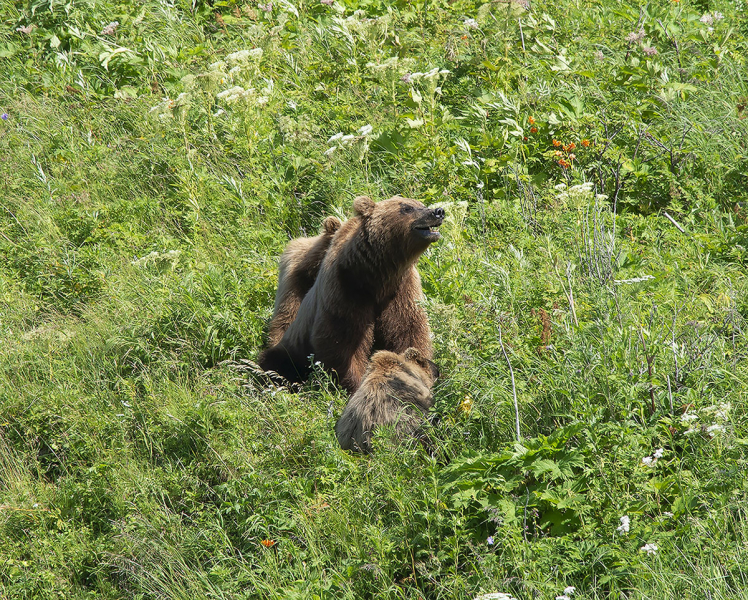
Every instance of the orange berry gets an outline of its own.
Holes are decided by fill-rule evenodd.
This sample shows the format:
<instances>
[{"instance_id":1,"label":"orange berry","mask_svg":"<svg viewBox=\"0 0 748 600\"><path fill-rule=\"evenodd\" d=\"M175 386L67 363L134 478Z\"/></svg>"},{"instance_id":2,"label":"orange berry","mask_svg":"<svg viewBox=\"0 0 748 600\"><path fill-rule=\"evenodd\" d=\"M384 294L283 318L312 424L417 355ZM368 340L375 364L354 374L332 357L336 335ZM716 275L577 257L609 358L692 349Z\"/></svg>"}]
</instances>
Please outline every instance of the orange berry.
<instances>
[{"instance_id":1,"label":"orange berry","mask_svg":"<svg viewBox=\"0 0 748 600\"><path fill-rule=\"evenodd\" d=\"M532 127L530 130L532 134L533 133L534 134L538 132L538 129L536 127Z\"/></svg>"}]
</instances>

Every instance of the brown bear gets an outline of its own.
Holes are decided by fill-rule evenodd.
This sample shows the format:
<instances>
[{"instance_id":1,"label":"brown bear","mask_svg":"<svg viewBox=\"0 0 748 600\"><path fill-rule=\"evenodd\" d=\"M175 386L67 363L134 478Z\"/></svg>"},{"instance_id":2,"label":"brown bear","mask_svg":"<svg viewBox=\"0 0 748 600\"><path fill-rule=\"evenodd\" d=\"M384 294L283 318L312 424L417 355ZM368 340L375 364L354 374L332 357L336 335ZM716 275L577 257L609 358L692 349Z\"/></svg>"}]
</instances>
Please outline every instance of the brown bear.
<instances>
[{"instance_id":1,"label":"brown bear","mask_svg":"<svg viewBox=\"0 0 748 600\"><path fill-rule=\"evenodd\" d=\"M370 452L372 433L375 427L383 425L394 425L397 437L401 439L416 435L428 411L434 404L431 388L439 373L437 366L431 361L423 357L416 348L408 348L402 355L387 351L376 352L372 357L361 385L350 399L336 425L335 432L342 449Z\"/></svg>"},{"instance_id":2,"label":"brown bear","mask_svg":"<svg viewBox=\"0 0 748 600\"><path fill-rule=\"evenodd\" d=\"M278 284L273 315L271 319L268 334L268 345L273 346L277 344L295 318L302 300L314 283L325 255L334 235L343 224L337 217L329 216L324 220L319 236L295 239L289 242L280 258Z\"/></svg>"},{"instance_id":3,"label":"brown bear","mask_svg":"<svg viewBox=\"0 0 748 600\"><path fill-rule=\"evenodd\" d=\"M340 384L350 392L355 392L361 381L373 348L400 353L411 347L417 348L426 359L433 356L427 317L419 302L422 297L420 278L415 266L417 259L440 235L437 230L445 217L443 208L430 209L418 201L397 196L377 203L365 196L354 200L354 216L342 225L332 240L313 285L302 301L296 317L278 343L261 353L258 362L262 370L275 372L290 382L302 382L309 373L310 354L336 375Z\"/></svg>"}]
</instances>

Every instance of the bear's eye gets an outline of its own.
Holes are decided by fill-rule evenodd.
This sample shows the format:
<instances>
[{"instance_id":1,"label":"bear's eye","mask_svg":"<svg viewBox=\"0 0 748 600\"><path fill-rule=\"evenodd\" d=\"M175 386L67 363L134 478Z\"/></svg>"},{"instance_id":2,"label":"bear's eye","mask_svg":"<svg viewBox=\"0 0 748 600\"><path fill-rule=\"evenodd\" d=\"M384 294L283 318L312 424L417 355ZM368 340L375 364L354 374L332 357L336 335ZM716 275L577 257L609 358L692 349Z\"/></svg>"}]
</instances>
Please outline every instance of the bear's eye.
<instances>
[{"instance_id":1,"label":"bear's eye","mask_svg":"<svg viewBox=\"0 0 748 600\"><path fill-rule=\"evenodd\" d=\"M413 212L414 210L413 206L407 205L401 205L401 213L404 214L408 214Z\"/></svg>"}]
</instances>

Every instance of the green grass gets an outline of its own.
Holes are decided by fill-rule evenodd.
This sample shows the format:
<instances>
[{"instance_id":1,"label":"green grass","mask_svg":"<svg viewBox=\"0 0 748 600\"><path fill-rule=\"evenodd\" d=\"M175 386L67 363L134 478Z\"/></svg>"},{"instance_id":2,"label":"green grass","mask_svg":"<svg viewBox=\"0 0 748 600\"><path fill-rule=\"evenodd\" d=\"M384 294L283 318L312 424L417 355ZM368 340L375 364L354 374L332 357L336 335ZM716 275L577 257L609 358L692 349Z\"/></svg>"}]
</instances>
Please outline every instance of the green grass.
<instances>
[{"instance_id":1,"label":"green grass","mask_svg":"<svg viewBox=\"0 0 748 600\"><path fill-rule=\"evenodd\" d=\"M0 145L0 598L35 598L471 598L489 592L552 600L574 585L573 598L746 598L748 396L748 226L748 16L744 2L533 2L528 11L520 3L337 1L262 4L228 2L0 2ZM437 422L429 429L433 449L395 444L382 429L371 457L340 451L333 430L347 397L318 371L298 395L265 387L252 370L272 310L278 257L289 238L314 233L325 215L348 216L359 193L382 199L397 193L444 205L448 215L443 238L419 262L441 378L435 389ZM514 394L522 439L516 440Z\"/></svg>"}]
</instances>

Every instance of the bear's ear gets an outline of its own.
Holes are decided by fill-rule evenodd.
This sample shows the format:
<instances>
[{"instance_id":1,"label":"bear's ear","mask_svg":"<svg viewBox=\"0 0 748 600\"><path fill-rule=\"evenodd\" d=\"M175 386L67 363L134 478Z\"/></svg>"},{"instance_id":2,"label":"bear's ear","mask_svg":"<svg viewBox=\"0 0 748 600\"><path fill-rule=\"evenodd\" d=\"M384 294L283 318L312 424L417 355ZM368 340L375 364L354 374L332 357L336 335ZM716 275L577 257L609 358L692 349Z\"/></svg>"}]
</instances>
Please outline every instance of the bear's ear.
<instances>
[{"instance_id":1,"label":"bear's ear","mask_svg":"<svg viewBox=\"0 0 748 600\"><path fill-rule=\"evenodd\" d=\"M421 354L419 350L413 347L409 347L404 353L404 358L409 361L418 362L422 360Z\"/></svg>"},{"instance_id":2,"label":"bear's ear","mask_svg":"<svg viewBox=\"0 0 748 600\"><path fill-rule=\"evenodd\" d=\"M360 196L355 198L353 205L354 211L356 215L368 217L372 214L374 210L375 204L373 200L367 196Z\"/></svg>"},{"instance_id":3,"label":"bear's ear","mask_svg":"<svg viewBox=\"0 0 748 600\"><path fill-rule=\"evenodd\" d=\"M328 216L323 222L323 232L329 234L333 234L338 231L342 225L342 223L340 219L334 216Z\"/></svg>"}]
</instances>

